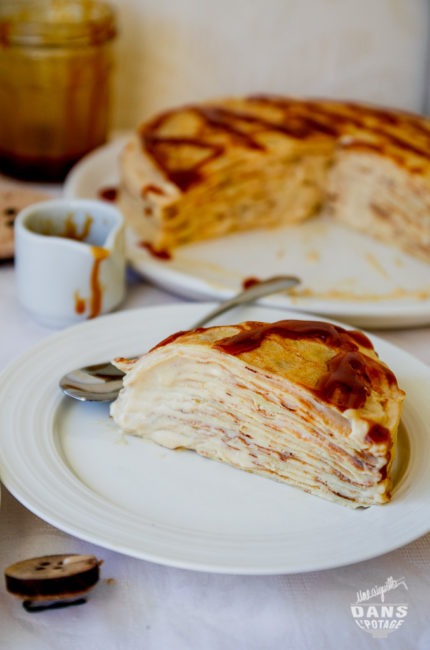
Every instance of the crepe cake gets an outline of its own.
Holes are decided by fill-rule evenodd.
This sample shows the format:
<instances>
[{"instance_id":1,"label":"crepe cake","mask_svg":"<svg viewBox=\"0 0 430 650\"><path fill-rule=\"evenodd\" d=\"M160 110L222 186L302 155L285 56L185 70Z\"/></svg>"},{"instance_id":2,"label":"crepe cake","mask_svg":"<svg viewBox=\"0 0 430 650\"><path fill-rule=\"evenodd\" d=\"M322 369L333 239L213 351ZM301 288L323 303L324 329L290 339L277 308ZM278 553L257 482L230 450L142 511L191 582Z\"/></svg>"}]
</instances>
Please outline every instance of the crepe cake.
<instances>
[{"instance_id":1,"label":"crepe cake","mask_svg":"<svg viewBox=\"0 0 430 650\"><path fill-rule=\"evenodd\" d=\"M144 245L161 254L187 243L221 236L231 232L298 223L318 213L322 206L335 220L426 261L430 260L430 121L417 115L350 102L304 100L272 96L253 96L244 98L233 98L185 106L163 112L140 126L121 154L120 171L119 204L131 228Z\"/></svg>"},{"instance_id":2,"label":"crepe cake","mask_svg":"<svg viewBox=\"0 0 430 650\"><path fill-rule=\"evenodd\" d=\"M122 431L151 440L170 449L184 448L244 470L278 480L334 502L355 508L385 503L390 500L392 462L395 454L397 432L404 393L398 386L395 375L378 357L371 342L363 333L320 321L282 320L274 323L248 321L233 325L217 326L176 333L137 359L117 359L113 362L126 373L122 390L111 406L111 415Z\"/></svg>"}]
</instances>

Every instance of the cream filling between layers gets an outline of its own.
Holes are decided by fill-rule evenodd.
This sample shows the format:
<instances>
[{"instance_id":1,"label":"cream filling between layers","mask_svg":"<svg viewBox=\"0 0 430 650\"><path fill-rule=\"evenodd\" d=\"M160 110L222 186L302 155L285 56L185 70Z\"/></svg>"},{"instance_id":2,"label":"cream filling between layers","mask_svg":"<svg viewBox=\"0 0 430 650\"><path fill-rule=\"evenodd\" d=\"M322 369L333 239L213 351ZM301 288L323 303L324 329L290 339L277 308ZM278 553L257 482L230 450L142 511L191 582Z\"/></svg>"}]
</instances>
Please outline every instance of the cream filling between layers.
<instances>
[{"instance_id":1,"label":"cream filling between layers","mask_svg":"<svg viewBox=\"0 0 430 650\"><path fill-rule=\"evenodd\" d=\"M430 257L430 193L422 179L405 170L381 155L351 150L339 150L329 178L329 208L335 219L354 229L365 233L385 243L401 249L428 262Z\"/></svg>"}]
</instances>

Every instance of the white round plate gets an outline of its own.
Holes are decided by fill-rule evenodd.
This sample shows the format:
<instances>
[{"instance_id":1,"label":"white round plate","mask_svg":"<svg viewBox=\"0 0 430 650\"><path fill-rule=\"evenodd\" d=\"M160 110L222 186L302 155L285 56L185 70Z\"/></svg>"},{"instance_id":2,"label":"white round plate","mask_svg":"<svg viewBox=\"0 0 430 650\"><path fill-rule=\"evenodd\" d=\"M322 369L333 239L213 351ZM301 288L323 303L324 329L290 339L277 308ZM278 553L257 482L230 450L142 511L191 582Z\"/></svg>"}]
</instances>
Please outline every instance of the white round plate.
<instances>
[{"instance_id":1,"label":"white round plate","mask_svg":"<svg viewBox=\"0 0 430 650\"><path fill-rule=\"evenodd\" d=\"M176 250L171 260L162 260L150 255L130 233L127 255L134 268L144 277L155 284L184 297L202 300L227 298L239 290L245 280L287 273L297 275L303 280L294 295L277 295L266 298L261 303L270 306L300 310L323 315L366 328L390 328L430 324L430 265L334 223L322 215L303 224L270 230L246 232L185 246ZM72 171L65 182L65 192L68 197L100 198L100 189L119 185L118 156L128 138L124 136L86 156Z\"/></svg>"},{"instance_id":2,"label":"white round plate","mask_svg":"<svg viewBox=\"0 0 430 650\"><path fill-rule=\"evenodd\" d=\"M208 571L243 574L270 574L304 572L345 565L374 557L406 544L430 530L430 429L430 369L410 355L379 339L371 337L380 356L392 367L407 395L403 417L393 499L389 504L356 511L322 500L285 485L201 457L192 452L168 450L145 440L122 435L109 417L107 405L76 402L62 396L57 383L63 373L75 367L123 355L131 355L142 352L173 331L187 328L212 305L192 304L133 310L99 318L57 333L10 366L0 375L0 475L6 487L36 515L70 534L125 554L172 566ZM242 307L217 322L232 322L246 319L276 321L279 313L266 307Z\"/></svg>"}]
</instances>

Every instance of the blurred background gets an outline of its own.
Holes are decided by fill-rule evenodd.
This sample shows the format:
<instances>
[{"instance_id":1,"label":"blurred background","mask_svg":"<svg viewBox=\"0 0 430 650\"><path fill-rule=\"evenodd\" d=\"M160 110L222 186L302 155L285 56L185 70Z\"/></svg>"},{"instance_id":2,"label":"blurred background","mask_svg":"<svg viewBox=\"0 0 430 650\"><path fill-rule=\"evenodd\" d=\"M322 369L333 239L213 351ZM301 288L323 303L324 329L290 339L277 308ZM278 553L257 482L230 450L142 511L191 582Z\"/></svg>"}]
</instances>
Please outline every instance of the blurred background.
<instances>
[{"instance_id":1,"label":"blurred background","mask_svg":"<svg viewBox=\"0 0 430 650\"><path fill-rule=\"evenodd\" d=\"M116 44L116 63L112 124L115 129L130 129L156 110L180 103L231 94L266 92L363 100L420 112L428 112L429 69L428 64L430 3L425 0L111 0L117 11L119 34Z\"/></svg>"},{"instance_id":2,"label":"blurred background","mask_svg":"<svg viewBox=\"0 0 430 650\"><path fill-rule=\"evenodd\" d=\"M357 100L424 113L430 113L430 0L107 0L115 12L91 0L0 0L0 172L31 181L62 181L75 162L105 142L110 130L114 134L135 129L141 122L158 111L187 103L231 95L272 94Z\"/></svg>"}]
</instances>

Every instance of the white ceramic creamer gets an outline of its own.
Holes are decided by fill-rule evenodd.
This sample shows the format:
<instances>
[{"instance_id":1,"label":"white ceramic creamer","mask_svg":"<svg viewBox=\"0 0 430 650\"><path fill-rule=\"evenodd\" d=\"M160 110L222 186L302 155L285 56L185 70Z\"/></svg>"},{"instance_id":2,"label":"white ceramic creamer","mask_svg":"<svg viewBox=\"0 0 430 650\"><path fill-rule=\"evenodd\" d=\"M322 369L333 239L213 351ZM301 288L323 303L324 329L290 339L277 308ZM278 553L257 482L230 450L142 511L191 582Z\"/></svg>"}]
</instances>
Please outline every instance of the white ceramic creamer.
<instances>
[{"instance_id":1,"label":"white ceramic creamer","mask_svg":"<svg viewBox=\"0 0 430 650\"><path fill-rule=\"evenodd\" d=\"M15 223L15 261L18 298L29 314L42 324L52 327L64 327L109 312L119 305L124 297L125 285L124 223L121 213L113 206L102 201L78 199L55 199L30 205L19 213Z\"/></svg>"}]
</instances>

